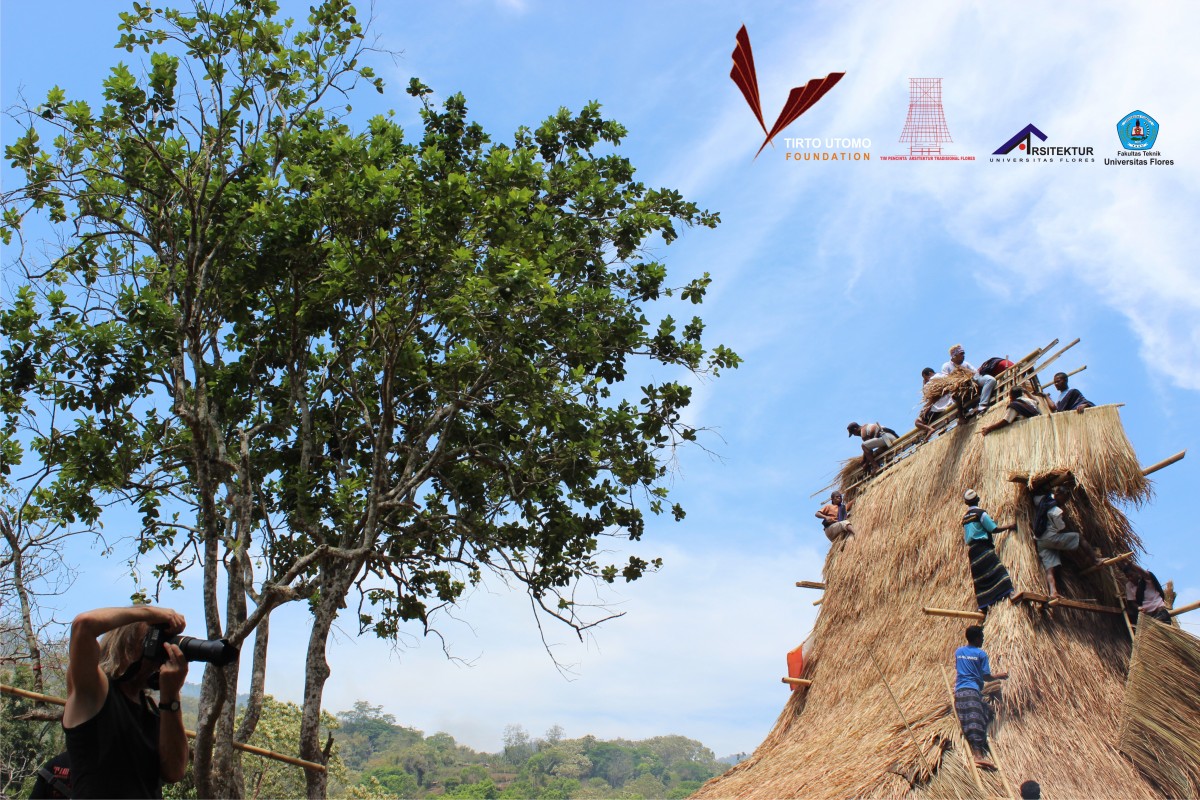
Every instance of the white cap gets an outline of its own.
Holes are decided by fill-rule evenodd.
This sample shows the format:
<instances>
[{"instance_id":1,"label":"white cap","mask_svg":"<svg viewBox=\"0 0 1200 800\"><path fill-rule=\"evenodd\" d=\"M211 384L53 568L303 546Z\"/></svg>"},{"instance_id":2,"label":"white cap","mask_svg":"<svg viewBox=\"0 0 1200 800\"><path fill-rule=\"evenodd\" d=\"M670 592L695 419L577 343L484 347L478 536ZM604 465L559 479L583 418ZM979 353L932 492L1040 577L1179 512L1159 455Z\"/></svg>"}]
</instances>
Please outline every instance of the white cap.
<instances>
[{"instance_id":1,"label":"white cap","mask_svg":"<svg viewBox=\"0 0 1200 800\"><path fill-rule=\"evenodd\" d=\"M964 492L963 497L964 501L968 503L974 502L979 500L978 494L972 489L968 489Z\"/></svg>"}]
</instances>

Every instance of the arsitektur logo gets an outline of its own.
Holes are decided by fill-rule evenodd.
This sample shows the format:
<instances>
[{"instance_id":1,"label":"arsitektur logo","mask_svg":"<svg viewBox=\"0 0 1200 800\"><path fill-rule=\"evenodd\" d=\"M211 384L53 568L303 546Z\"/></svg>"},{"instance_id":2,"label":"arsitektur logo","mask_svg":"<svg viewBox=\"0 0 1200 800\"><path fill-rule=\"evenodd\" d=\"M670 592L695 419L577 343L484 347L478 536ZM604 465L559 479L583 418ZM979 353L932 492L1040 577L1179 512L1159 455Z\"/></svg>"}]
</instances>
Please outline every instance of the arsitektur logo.
<instances>
[{"instance_id":1,"label":"arsitektur logo","mask_svg":"<svg viewBox=\"0 0 1200 800\"><path fill-rule=\"evenodd\" d=\"M755 157L780 133L822 98L844 76L844 72L830 73L823 79L810 79L801 87L792 88L782 111L770 130L766 128L762 112L753 55L746 27L743 25L736 36L736 46L732 54L733 64L730 76L743 94L766 136Z\"/></svg>"},{"instance_id":2,"label":"arsitektur logo","mask_svg":"<svg viewBox=\"0 0 1200 800\"><path fill-rule=\"evenodd\" d=\"M995 162L1094 162L1094 149L1090 146L1043 146L1035 143L1034 138L1045 143L1049 138L1033 124L1029 124L998 148L989 160Z\"/></svg>"},{"instance_id":3,"label":"arsitektur logo","mask_svg":"<svg viewBox=\"0 0 1200 800\"><path fill-rule=\"evenodd\" d=\"M1142 151L1151 149L1156 141L1159 130L1159 125L1154 119L1144 112L1140 111L1133 111L1118 122L1116 127L1118 135L1124 149L1130 151Z\"/></svg>"}]
</instances>

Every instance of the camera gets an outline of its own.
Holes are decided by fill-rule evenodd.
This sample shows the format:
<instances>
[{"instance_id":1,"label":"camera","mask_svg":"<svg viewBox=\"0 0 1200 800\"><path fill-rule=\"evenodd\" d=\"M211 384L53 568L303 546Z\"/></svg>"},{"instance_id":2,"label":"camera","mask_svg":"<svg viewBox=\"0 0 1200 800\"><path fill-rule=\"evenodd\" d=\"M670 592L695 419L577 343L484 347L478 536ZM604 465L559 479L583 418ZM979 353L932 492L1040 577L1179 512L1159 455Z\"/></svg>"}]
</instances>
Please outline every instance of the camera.
<instances>
[{"instance_id":1,"label":"camera","mask_svg":"<svg viewBox=\"0 0 1200 800\"><path fill-rule=\"evenodd\" d=\"M169 643L177 645L188 661L208 662L220 667L226 666L238 658L240 651L225 639L203 640L188 636L165 636L165 628L156 626L149 629L143 642L143 658L161 662L167 660L163 645Z\"/></svg>"}]
</instances>

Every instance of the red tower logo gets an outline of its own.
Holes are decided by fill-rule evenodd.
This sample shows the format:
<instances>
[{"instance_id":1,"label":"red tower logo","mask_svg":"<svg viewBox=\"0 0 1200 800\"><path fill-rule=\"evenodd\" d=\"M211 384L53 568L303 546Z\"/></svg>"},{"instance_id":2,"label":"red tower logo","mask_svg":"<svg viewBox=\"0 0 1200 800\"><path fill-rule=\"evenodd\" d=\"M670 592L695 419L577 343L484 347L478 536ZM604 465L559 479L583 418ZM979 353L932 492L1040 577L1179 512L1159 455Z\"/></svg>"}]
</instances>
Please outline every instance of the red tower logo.
<instances>
[{"instance_id":1,"label":"red tower logo","mask_svg":"<svg viewBox=\"0 0 1200 800\"><path fill-rule=\"evenodd\" d=\"M899 141L910 143L910 157L938 156L942 155L942 144L953 141L946 123L942 106L941 78L910 78L910 101L907 118Z\"/></svg>"}]
</instances>

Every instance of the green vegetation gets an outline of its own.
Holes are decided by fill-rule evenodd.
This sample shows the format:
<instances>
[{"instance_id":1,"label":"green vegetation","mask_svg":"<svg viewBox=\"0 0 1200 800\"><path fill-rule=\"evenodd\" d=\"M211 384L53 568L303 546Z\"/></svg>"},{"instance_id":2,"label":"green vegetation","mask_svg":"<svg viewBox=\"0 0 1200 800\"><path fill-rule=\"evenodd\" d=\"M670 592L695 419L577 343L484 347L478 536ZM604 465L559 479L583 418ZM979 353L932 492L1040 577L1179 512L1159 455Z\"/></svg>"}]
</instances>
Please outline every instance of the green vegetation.
<instances>
[{"instance_id":1,"label":"green vegetation","mask_svg":"<svg viewBox=\"0 0 1200 800\"><path fill-rule=\"evenodd\" d=\"M397 725L393 716L361 700L351 711L338 713L337 751L349 771L346 793L356 797L452 798L565 800L572 798L685 798L725 768L702 743L680 736L660 736L638 741L619 739L604 742L591 735L576 739L564 738L561 727L552 727L541 740L532 738L520 725L510 725L504 732L504 749L498 754L481 753L459 744L445 732L425 737L422 732Z\"/></svg>"}]
</instances>

